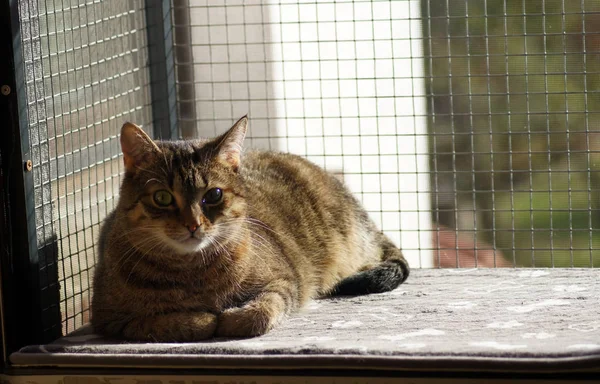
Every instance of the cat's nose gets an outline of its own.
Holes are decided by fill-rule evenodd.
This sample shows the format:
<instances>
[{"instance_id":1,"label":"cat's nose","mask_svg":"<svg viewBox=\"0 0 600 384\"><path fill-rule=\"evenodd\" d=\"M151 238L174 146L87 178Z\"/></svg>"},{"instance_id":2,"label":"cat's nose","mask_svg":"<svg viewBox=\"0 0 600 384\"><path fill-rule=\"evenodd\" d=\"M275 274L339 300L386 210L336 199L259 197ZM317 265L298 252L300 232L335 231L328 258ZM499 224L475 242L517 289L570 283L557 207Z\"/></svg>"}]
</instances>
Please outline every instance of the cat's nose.
<instances>
[{"instance_id":1,"label":"cat's nose","mask_svg":"<svg viewBox=\"0 0 600 384\"><path fill-rule=\"evenodd\" d=\"M198 228L198 225L186 225L186 226L191 234L194 234Z\"/></svg>"}]
</instances>

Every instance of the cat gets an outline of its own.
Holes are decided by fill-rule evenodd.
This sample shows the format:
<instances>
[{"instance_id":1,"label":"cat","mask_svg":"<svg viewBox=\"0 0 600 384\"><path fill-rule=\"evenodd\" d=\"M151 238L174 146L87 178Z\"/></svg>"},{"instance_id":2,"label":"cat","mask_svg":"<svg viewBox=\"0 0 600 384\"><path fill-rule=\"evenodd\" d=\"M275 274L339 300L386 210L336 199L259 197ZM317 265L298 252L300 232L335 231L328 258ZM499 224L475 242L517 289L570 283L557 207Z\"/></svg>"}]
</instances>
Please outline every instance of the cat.
<instances>
[{"instance_id":1,"label":"cat","mask_svg":"<svg viewBox=\"0 0 600 384\"><path fill-rule=\"evenodd\" d=\"M295 155L268 151L241 151L249 120L246 115L218 138L182 141L154 141L139 127L131 123L124 123L120 137L125 171L117 207L104 221L99 239L99 259L95 271L91 322L96 332L130 340L156 342L190 342L215 337L251 337L265 334L309 300L329 295L354 295L385 292L394 289L409 276L409 267L401 251L375 226L359 203L339 179L304 158Z\"/></svg>"}]
</instances>

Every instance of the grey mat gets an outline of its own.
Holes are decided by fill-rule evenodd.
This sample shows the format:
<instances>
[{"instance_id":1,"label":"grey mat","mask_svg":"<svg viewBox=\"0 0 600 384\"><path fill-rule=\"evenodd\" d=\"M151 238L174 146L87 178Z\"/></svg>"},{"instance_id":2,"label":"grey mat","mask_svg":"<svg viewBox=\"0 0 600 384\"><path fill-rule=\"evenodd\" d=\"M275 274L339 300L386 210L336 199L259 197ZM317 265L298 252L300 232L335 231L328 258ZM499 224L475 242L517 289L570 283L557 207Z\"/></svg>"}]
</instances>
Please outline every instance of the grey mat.
<instances>
[{"instance_id":1,"label":"grey mat","mask_svg":"<svg viewBox=\"0 0 600 384\"><path fill-rule=\"evenodd\" d=\"M350 298L330 298L313 302L302 312L292 317L274 331L262 337L243 340L214 340L198 343L172 344L136 344L107 340L94 334L88 327L48 345L27 347L10 357L15 365L86 365L165 366L284 367L438 369L471 369L552 371L563 370L600 370L600 270L588 269L497 269L445 270L414 270L406 283L393 292Z\"/></svg>"}]
</instances>

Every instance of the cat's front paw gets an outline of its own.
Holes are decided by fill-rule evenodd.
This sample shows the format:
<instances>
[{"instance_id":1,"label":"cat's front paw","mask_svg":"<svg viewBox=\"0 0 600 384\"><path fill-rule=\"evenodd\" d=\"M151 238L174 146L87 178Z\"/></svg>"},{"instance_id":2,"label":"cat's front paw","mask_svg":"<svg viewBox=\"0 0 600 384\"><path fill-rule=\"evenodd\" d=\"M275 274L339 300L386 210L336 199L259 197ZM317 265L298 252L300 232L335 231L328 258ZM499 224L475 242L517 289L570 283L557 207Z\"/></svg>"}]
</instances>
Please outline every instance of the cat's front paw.
<instances>
[{"instance_id":1,"label":"cat's front paw","mask_svg":"<svg viewBox=\"0 0 600 384\"><path fill-rule=\"evenodd\" d=\"M224 337L250 337L262 335L271 330L280 320L278 316L274 316L263 309L252 306L246 306L244 307L228 309L219 315L217 322L217 326L216 335Z\"/></svg>"},{"instance_id":2,"label":"cat's front paw","mask_svg":"<svg viewBox=\"0 0 600 384\"><path fill-rule=\"evenodd\" d=\"M217 323L217 318L214 314L205 312L193 313L172 313L143 318L136 319L127 324L123 331L123 336L128 339L139 341L162 342L190 342L204 340L213 337Z\"/></svg>"}]
</instances>

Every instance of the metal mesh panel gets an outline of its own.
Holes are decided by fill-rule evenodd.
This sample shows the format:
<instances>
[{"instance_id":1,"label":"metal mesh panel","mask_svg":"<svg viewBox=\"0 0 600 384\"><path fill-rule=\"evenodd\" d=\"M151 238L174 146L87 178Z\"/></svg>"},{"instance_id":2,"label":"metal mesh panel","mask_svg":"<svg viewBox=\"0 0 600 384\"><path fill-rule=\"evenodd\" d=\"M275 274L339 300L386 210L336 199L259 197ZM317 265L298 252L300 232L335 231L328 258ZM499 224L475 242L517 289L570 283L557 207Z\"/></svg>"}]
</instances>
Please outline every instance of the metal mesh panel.
<instances>
[{"instance_id":1,"label":"metal mesh panel","mask_svg":"<svg viewBox=\"0 0 600 384\"><path fill-rule=\"evenodd\" d=\"M88 321L92 274L95 261L95 249L99 223L113 207L117 196L122 166L119 157L118 131L123 120L131 120L147 126L150 122L149 83L146 65L146 36L142 0L114 0L87 2L64 0L34 1L19 1L27 99L28 129L32 154L37 236L40 249L53 245L58 247L59 278L61 283L60 308L63 318L63 331L70 331Z\"/></svg>"},{"instance_id":2,"label":"metal mesh panel","mask_svg":"<svg viewBox=\"0 0 600 384\"><path fill-rule=\"evenodd\" d=\"M227 6L211 2L190 1L195 88L199 133L205 137L223 131L235 118L250 113L249 145L297 153L341 176L365 205L378 225L403 248L413 266L432 266L430 206L425 99L420 10L419 1L365 1L261 3L257 1L227 2Z\"/></svg>"},{"instance_id":3,"label":"metal mesh panel","mask_svg":"<svg viewBox=\"0 0 600 384\"><path fill-rule=\"evenodd\" d=\"M210 1L192 0L190 6L198 130L205 137L221 132L235 119L248 112L251 118L250 145L298 153L342 176L380 227L404 249L414 267L597 266L593 250L598 246L597 141L600 68L600 1L547 0L539 2L522 0L330 1L308 2Z\"/></svg>"},{"instance_id":4,"label":"metal mesh panel","mask_svg":"<svg viewBox=\"0 0 600 384\"><path fill-rule=\"evenodd\" d=\"M597 141L600 106L600 55L599 1L476 1L453 2L432 0L424 3L424 16L428 40L425 55L429 68L428 72L433 191L436 223L457 229L453 243L459 243L461 238L482 239L496 248L496 264L545 267L554 266L595 266L599 261L595 249L599 247ZM457 252L451 252L456 262L446 261L452 265L461 264Z\"/></svg>"},{"instance_id":5,"label":"metal mesh panel","mask_svg":"<svg viewBox=\"0 0 600 384\"><path fill-rule=\"evenodd\" d=\"M598 189L600 86L600 1L451 0L354 0L306 2L173 0L173 7L165 12L168 2L133 0L76 1L72 0L19 1L29 137L32 154L37 235L40 253L57 246L64 332L72 330L87 321L99 223L114 206L122 171L117 134L122 121L131 120L151 130L152 111L162 123L160 136L170 137L175 126L184 137L212 136L225 130L234 120L249 112L251 123L248 145L297 153L339 175L363 203L374 221L403 249L413 267L598 266L596 251L599 244ZM164 60L163 86L166 94L153 94L156 111L151 108L145 3L163 11L148 19L166 29L150 35L157 48L151 64Z\"/></svg>"}]
</instances>

